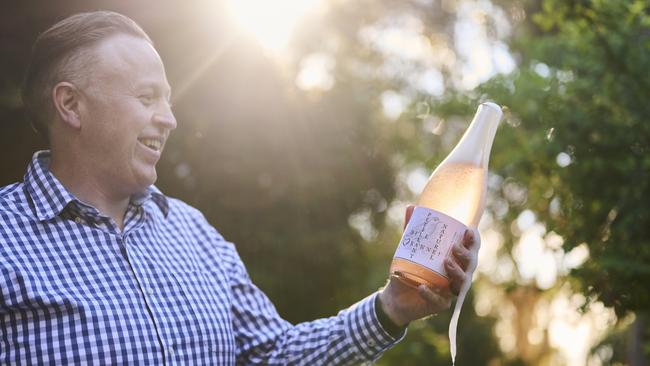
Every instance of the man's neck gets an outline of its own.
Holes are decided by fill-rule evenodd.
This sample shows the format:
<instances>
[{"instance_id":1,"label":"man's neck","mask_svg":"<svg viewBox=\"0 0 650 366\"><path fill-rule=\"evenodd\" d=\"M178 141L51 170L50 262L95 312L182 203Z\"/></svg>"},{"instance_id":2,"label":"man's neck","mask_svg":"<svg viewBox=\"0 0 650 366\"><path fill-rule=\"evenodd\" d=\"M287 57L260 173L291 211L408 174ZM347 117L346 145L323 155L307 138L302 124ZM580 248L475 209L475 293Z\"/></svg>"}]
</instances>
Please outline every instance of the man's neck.
<instances>
[{"instance_id":1,"label":"man's neck","mask_svg":"<svg viewBox=\"0 0 650 366\"><path fill-rule=\"evenodd\" d=\"M119 229L122 230L124 226L124 219L130 198L128 195L118 195L106 189L105 180L88 173L92 170L86 168L82 164L66 161L62 162L53 155L49 166L49 170L61 183L70 192L81 201L94 207L103 215L112 218Z\"/></svg>"}]
</instances>

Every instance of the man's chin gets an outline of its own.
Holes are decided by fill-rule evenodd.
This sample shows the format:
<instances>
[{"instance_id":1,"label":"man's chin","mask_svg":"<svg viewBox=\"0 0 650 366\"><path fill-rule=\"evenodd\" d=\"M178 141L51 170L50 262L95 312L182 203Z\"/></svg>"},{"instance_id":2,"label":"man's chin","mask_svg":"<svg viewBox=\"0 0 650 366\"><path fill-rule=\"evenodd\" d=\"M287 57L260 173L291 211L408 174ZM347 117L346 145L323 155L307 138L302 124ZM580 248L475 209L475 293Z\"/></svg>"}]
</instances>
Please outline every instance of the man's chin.
<instances>
[{"instance_id":1,"label":"man's chin","mask_svg":"<svg viewBox=\"0 0 650 366\"><path fill-rule=\"evenodd\" d=\"M154 184L157 180L157 175L155 171L155 169L153 173L153 174L143 181L144 189L145 189Z\"/></svg>"},{"instance_id":2,"label":"man's chin","mask_svg":"<svg viewBox=\"0 0 650 366\"><path fill-rule=\"evenodd\" d=\"M138 193L140 193L144 191L149 187L154 184L157 180L157 173L155 169L155 168L150 171L144 173L137 177L137 187Z\"/></svg>"}]
</instances>

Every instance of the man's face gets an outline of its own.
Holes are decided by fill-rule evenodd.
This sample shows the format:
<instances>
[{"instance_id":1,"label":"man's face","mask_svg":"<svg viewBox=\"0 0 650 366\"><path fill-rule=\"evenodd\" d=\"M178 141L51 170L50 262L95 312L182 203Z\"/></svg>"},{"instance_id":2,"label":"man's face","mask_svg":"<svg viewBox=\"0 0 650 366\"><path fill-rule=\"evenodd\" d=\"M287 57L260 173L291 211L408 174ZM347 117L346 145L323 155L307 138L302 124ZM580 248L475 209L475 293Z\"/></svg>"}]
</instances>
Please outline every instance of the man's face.
<instances>
[{"instance_id":1,"label":"man's face","mask_svg":"<svg viewBox=\"0 0 650 366\"><path fill-rule=\"evenodd\" d=\"M117 199L123 199L133 194L141 192L157 180L156 167L169 134L176 126L176 121L169 104L170 90L161 59L153 47L145 40L126 35L117 35L103 41L92 49L97 61L90 69L86 85L82 90L82 96L80 106L81 132L80 141L81 151L92 175L96 178L101 190Z\"/></svg>"}]
</instances>

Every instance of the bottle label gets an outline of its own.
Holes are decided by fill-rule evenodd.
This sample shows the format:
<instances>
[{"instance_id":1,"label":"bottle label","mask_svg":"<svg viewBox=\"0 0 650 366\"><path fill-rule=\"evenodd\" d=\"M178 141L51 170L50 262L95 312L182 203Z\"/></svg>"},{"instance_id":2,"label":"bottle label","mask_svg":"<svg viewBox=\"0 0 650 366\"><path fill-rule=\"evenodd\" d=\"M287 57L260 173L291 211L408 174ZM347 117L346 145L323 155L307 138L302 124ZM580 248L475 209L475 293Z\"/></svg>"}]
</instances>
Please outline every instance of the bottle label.
<instances>
[{"instance_id":1,"label":"bottle label","mask_svg":"<svg viewBox=\"0 0 650 366\"><path fill-rule=\"evenodd\" d=\"M438 211L423 207L415 207L411 217L405 230L398 246L394 257L410 261L421 265L448 278L444 265L444 261L453 246L457 243L461 241L466 230L467 226L455 219Z\"/></svg>"}]
</instances>

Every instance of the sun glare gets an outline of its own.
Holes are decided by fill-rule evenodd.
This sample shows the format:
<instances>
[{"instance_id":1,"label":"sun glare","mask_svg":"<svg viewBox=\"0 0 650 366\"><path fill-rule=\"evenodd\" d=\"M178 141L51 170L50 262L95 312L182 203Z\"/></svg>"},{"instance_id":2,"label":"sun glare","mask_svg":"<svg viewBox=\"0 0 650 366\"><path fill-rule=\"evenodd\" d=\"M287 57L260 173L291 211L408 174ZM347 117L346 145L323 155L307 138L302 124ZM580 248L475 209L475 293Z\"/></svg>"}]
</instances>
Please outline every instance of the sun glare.
<instances>
[{"instance_id":1,"label":"sun glare","mask_svg":"<svg viewBox=\"0 0 650 366\"><path fill-rule=\"evenodd\" d=\"M229 0L230 11L233 17L241 27L252 34L260 43L263 47L276 52L285 48L296 25L301 18L310 12L316 10L322 2L321 0L276 0L272 1L264 0Z\"/></svg>"}]
</instances>

